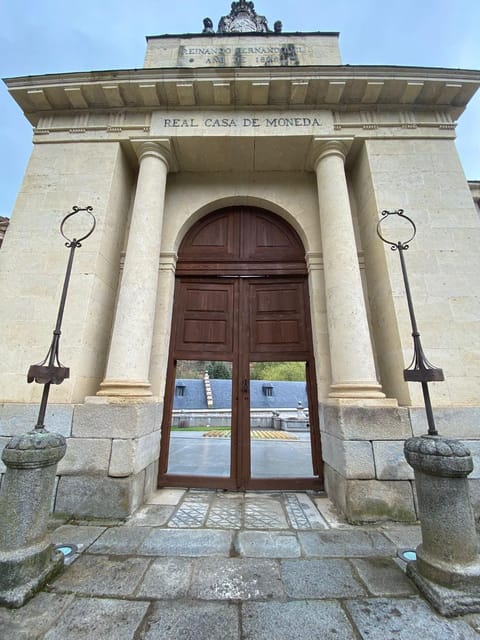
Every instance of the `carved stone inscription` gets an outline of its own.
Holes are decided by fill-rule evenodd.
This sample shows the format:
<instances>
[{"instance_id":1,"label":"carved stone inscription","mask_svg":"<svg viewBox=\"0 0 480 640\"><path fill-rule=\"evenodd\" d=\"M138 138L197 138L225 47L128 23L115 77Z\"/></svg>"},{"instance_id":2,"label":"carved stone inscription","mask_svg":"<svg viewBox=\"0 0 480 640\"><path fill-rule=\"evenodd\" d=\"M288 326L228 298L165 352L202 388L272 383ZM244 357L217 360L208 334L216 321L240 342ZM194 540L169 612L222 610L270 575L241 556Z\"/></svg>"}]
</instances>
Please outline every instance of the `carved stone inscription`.
<instances>
[{"instance_id":1,"label":"carved stone inscription","mask_svg":"<svg viewBox=\"0 0 480 640\"><path fill-rule=\"evenodd\" d=\"M155 135L187 135L187 136L204 134L213 135L236 135L240 136L259 135L308 135L324 133L332 128L331 114L325 111L280 113L274 112L254 113L246 112L232 112L228 114L220 114L216 112L207 112L200 115L196 115L179 112L167 113L157 112L153 114L151 131Z\"/></svg>"},{"instance_id":2,"label":"carved stone inscription","mask_svg":"<svg viewBox=\"0 0 480 640\"><path fill-rule=\"evenodd\" d=\"M164 128L199 128L197 127L212 128L280 128L317 127L323 124L318 118L296 117L248 118L243 117L241 118L206 118L202 119L194 118L162 118Z\"/></svg>"},{"instance_id":3,"label":"carved stone inscription","mask_svg":"<svg viewBox=\"0 0 480 640\"><path fill-rule=\"evenodd\" d=\"M290 43L266 44L255 46L180 46L178 53L178 66L197 66L216 67L269 66L300 66L300 58L304 48L300 45Z\"/></svg>"}]
</instances>

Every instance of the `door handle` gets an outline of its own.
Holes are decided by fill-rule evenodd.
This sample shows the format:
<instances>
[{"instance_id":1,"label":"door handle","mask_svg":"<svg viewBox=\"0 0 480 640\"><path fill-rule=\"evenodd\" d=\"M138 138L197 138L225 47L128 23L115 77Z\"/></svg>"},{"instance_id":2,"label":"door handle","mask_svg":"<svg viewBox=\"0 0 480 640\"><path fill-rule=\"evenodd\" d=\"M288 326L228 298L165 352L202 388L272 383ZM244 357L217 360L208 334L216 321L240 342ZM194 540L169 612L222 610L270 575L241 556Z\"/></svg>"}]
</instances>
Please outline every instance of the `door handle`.
<instances>
[{"instance_id":1,"label":"door handle","mask_svg":"<svg viewBox=\"0 0 480 640\"><path fill-rule=\"evenodd\" d=\"M242 392L244 393L248 393L249 391L249 380L246 378L245 378L242 383Z\"/></svg>"}]
</instances>

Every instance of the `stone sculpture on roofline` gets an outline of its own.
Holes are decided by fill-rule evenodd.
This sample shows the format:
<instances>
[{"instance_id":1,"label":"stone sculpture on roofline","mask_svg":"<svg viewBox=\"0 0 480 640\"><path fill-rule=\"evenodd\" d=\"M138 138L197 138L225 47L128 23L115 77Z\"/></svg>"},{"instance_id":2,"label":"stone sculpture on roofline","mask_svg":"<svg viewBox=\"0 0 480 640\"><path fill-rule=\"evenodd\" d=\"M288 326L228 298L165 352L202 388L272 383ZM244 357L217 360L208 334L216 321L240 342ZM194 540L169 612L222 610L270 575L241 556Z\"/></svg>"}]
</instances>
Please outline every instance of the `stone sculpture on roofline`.
<instances>
[{"instance_id":1,"label":"stone sculpture on roofline","mask_svg":"<svg viewBox=\"0 0 480 640\"><path fill-rule=\"evenodd\" d=\"M221 17L218 25L218 29L217 33L221 34L228 33L271 33L266 17L257 14L254 8L254 2L245 0L240 0L236 2L232 2L230 14ZM203 20L204 28L202 33L214 33L212 20L208 17ZM276 21L274 27L274 33L281 33L282 29L282 25L281 21Z\"/></svg>"}]
</instances>

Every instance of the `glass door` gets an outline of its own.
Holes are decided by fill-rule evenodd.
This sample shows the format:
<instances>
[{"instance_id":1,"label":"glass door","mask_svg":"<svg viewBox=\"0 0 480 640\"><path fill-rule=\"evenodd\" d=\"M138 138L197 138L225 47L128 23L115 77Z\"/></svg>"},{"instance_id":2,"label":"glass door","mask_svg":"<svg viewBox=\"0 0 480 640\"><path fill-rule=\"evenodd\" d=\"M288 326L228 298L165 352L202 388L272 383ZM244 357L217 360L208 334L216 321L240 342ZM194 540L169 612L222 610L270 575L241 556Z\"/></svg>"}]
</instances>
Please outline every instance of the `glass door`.
<instances>
[{"instance_id":1,"label":"glass door","mask_svg":"<svg viewBox=\"0 0 480 640\"><path fill-rule=\"evenodd\" d=\"M310 431L309 412L305 362L297 361L286 361L282 362L256 362L250 364L250 425L251 479L272 478L309 478L313 477L312 452L310 441Z\"/></svg>"},{"instance_id":2,"label":"glass door","mask_svg":"<svg viewBox=\"0 0 480 640\"><path fill-rule=\"evenodd\" d=\"M231 435L232 413L232 363L221 361L193 361L183 360L177 362L174 389L173 407L171 415L169 453L166 472L170 475L191 476L213 476L229 478L231 474Z\"/></svg>"}]
</instances>

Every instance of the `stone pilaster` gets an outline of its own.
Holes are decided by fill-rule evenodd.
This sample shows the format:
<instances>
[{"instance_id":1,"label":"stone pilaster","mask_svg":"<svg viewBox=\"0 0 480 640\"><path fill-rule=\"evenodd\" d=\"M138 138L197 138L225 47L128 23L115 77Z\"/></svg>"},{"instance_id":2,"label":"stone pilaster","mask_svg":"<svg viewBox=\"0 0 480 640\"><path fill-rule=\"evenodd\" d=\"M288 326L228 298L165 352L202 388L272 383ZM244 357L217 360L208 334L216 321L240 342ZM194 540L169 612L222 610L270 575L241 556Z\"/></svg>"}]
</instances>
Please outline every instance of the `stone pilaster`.
<instances>
[{"instance_id":1,"label":"stone pilaster","mask_svg":"<svg viewBox=\"0 0 480 640\"><path fill-rule=\"evenodd\" d=\"M115 397L143 398L152 396L149 373L155 314L160 251L166 183L169 166L169 141L147 141L138 146L139 172L125 259L105 379L101 384L97 395Z\"/></svg>"},{"instance_id":2,"label":"stone pilaster","mask_svg":"<svg viewBox=\"0 0 480 640\"><path fill-rule=\"evenodd\" d=\"M332 377L329 398L385 398L377 380L363 292L344 164L346 155L346 147L342 141L319 142L315 149L314 166L317 178L323 253L326 302L327 309Z\"/></svg>"}]
</instances>

